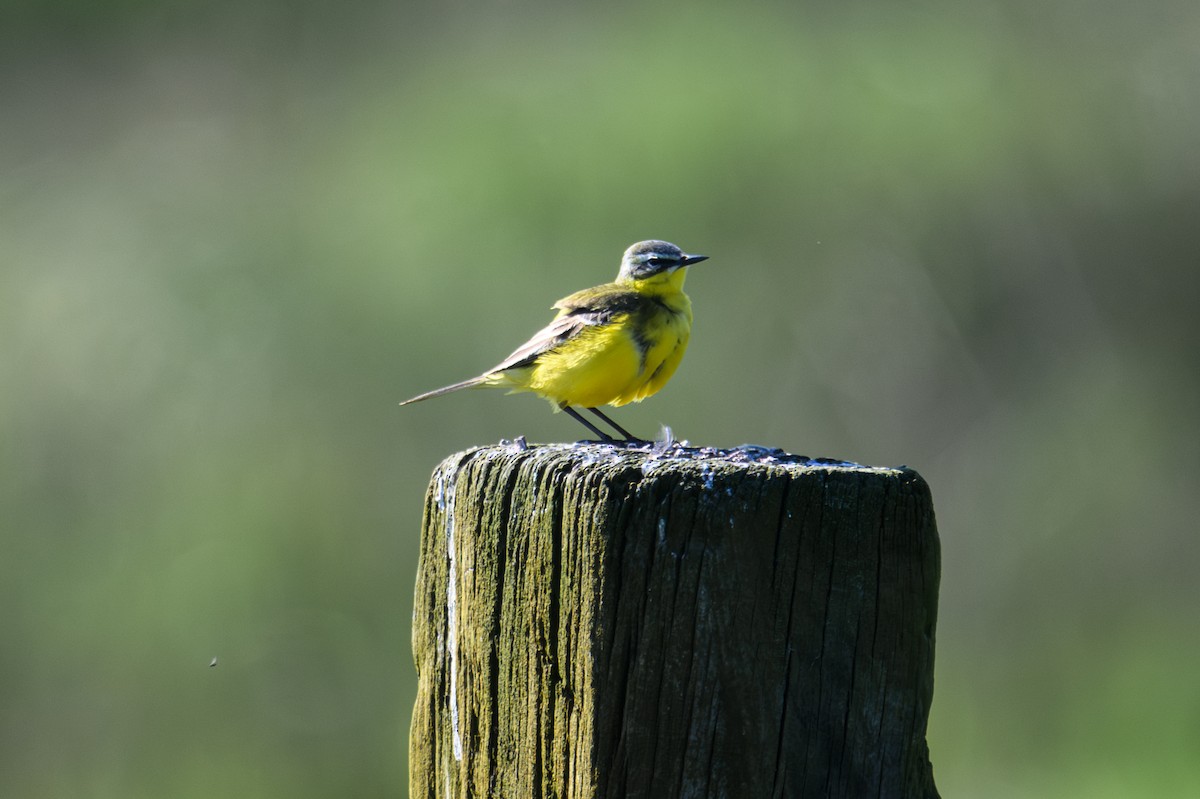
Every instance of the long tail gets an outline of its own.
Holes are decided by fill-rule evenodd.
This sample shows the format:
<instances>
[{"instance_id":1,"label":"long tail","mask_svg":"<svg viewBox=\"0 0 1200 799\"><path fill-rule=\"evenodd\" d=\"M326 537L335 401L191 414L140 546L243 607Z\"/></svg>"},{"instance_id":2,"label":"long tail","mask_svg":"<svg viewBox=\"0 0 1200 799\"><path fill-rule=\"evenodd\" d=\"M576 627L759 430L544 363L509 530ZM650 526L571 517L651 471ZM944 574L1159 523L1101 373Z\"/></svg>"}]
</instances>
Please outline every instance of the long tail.
<instances>
[{"instance_id":1,"label":"long tail","mask_svg":"<svg viewBox=\"0 0 1200 799\"><path fill-rule=\"evenodd\" d=\"M485 375L481 375L461 382L450 385L425 393L419 395L399 403L399 405L403 406L454 392L459 390L476 386L483 384L487 379Z\"/></svg>"}]
</instances>

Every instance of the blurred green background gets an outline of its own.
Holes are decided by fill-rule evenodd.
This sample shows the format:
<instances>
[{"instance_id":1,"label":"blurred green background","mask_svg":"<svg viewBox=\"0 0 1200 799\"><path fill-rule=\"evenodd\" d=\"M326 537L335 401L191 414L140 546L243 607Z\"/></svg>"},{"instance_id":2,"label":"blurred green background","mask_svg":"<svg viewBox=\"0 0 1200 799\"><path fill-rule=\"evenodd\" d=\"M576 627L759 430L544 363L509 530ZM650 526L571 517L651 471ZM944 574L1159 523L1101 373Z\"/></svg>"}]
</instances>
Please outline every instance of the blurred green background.
<instances>
[{"instance_id":1,"label":"blurred green background","mask_svg":"<svg viewBox=\"0 0 1200 799\"><path fill-rule=\"evenodd\" d=\"M667 391L616 418L646 436L665 423L695 445L767 444L804 454L918 468L933 488L945 554L930 753L945 797L1193 797L1200 782L1200 539L1200 368L1200 5L1188 0L1155 3L679 4L212 2L7 3L0 22L0 736L0 795L16 797L374 797L403 795L414 674L408 637L423 492L432 466L454 450L524 434L532 441L575 440L582 431L535 398L470 392L401 410L399 399L479 373L548 320L554 299L612 277L628 243L656 236L712 257L688 279L698 318L688 358Z\"/></svg>"}]
</instances>

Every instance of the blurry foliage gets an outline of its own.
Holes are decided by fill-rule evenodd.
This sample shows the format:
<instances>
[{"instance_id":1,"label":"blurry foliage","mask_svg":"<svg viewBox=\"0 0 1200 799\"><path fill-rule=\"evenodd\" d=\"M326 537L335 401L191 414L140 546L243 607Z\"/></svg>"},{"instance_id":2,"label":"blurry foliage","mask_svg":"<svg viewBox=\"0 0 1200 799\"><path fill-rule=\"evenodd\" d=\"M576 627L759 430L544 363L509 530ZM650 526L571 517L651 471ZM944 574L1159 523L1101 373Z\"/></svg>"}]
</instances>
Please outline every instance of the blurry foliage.
<instances>
[{"instance_id":1,"label":"blurry foliage","mask_svg":"<svg viewBox=\"0 0 1200 799\"><path fill-rule=\"evenodd\" d=\"M688 279L698 316L691 353L667 391L617 418L642 435L665 423L694 444L762 443L808 454L917 467L935 489L945 558L931 743L936 776L945 796L1182 796L1200 782L1200 697L1191 667L1200 657L1195 586L1198 450L1195 298L1200 280L1200 110L1197 6L1180 1L1149 7L1100 4L749 6L376 5L21 2L6 9L0 70L0 499L3 503L0 794L26 797L377 796L403 793L408 714L414 687L408 636L422 493L432 464L455 449L523 434L536 441L580 437L574 423L533 398L471 393L399 410L398 399L480 372L544 322L556 298L611 277L628 242L658 236L713 257Z\"/></svg>"}]
</instances>

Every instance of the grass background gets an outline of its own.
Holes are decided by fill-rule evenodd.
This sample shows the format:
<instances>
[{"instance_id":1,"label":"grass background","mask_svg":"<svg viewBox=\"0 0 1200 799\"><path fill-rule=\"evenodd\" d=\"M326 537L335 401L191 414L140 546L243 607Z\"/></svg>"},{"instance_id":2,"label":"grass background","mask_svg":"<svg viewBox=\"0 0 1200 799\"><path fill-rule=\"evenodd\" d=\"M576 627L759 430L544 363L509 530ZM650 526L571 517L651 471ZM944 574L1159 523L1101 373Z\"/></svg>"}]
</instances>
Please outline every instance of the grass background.
<instances>
[{"instance_id":1,"label":"grass background","mask_svg":"<svg viewBox=\"0 0 1200 799\"><path fill-rule=\"evenodd\" d=\"M0 795L26 797L403 796L408 717L415 685L408 635L422 496L432 465L456 449L523 434L533 441L574 440L578 425L532 398L468 393L401 410L396 401L489 367L545 321L556 298L611 278L628 243L656 236L712 257L688 278L698 317L690 353L667 391L618 417L642 435L665 423L694 445L764 444L810 455L918 468L935 491L944 561L930 755L943 796L1161 797L1191 795L1200 783L1198 556L1200 281L1200 6L1179 0L1143 5L1077 1L889 4L554 3L78 2L15 0L0 15Z\"/></svg>"}]
</instances>

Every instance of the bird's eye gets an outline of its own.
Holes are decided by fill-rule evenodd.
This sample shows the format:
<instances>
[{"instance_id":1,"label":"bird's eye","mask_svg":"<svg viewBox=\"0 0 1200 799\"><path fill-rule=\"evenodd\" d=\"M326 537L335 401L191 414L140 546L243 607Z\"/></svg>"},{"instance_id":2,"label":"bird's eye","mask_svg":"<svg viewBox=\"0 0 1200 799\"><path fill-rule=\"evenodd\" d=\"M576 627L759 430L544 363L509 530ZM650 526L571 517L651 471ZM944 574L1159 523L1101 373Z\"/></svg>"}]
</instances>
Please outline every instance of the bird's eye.
<instances>
[{"instance_id":1,"label":"bird's eye","mask_svg":"<svg viewBox=\"0 0 1200 799\"><path fill-rule=\"evenodd\" d=\"M660 266L666 263L666 259L657 256L653 256L647 259L646 263L652 266Z\"/></svg>"}]
</instances>

